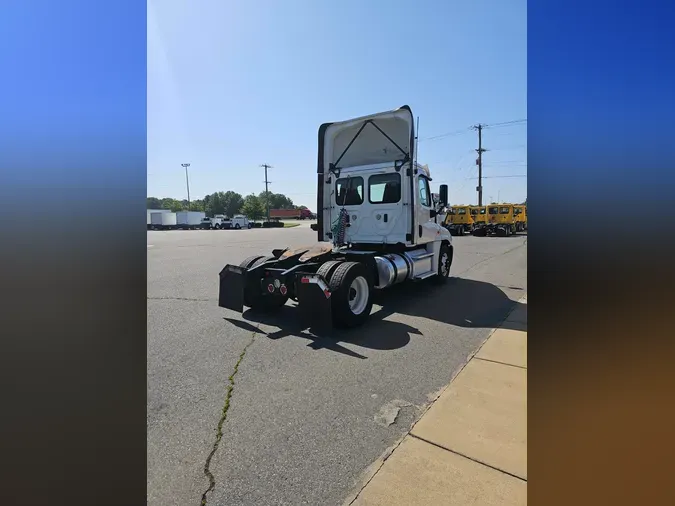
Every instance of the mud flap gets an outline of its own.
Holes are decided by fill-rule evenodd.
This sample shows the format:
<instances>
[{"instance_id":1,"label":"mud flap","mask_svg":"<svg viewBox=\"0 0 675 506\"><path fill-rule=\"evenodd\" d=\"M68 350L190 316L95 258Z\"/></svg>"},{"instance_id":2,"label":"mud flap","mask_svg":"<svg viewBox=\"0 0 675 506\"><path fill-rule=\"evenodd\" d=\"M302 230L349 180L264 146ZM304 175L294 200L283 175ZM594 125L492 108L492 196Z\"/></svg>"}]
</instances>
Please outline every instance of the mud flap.
<instances>
[{"instance_id":1,"label":"mud flap","mask_svg":"<svg viewBox=\"0 0 675 506\"><path fill-rule=\"evenodd\" d=\"M307 323L312 328L321 329L332 328L331 294L323 277L316 275L305 275L299 274L297 277L296 290L296 294L298 301L298 306L303 323Z\"/></svg>"},{"instance_id":2,"label":"mud flap","mask_svg":"<svg viewBox=\"0 0 675 506\"><path fill-rule=\"evenodd\" d=\"M242 267L231 265L226 265L220 273L219 298L218 306L242 313L243 309L244 292L246 284L246 269Z\"/></svg>"}]
</instances>

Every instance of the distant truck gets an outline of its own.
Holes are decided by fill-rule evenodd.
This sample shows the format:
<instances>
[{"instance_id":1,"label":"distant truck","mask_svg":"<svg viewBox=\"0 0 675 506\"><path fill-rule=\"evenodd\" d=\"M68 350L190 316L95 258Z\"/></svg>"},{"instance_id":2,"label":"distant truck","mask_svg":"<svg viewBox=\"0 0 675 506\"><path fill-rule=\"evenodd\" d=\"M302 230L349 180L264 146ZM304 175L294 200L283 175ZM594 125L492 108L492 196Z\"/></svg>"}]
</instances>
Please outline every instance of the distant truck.
<instances>
[{"instance_id":1,"label":"distant truck","mask_svg":"<svg viewBox=\"0 0 675 506\"><path fill-rule=\"evenodd\" d=\"M219 230L223 228L223 224L225 217L221 215L217 215L212 218L206 217L202 218L200 225L200 228L207 230Z\"/></svg>"},{"instance_id":2,"label":"distant truck","mask_svg":"<svg viewBox=\"0 0 675 506\"><path fill-rule=\"evenodd\" d=\"M182 211L176 213L177 227L185 230L189 229L191 230L195 229L200 228L203 218L205 218L205 212L197 211Z\"/></svg>"},{"instance_id":3,"label":"distant truck","mask_svg":"<svg viewBox=\"0 0 675 506\"><path fill-rule=\"evenodd\" d=\"M152 212L150 215L151 223L149 226L150 229L157 230L169 230L177 228L177 214L169 211L170 212Z\"/></svg>"},{"instance_id":4,"label":"distant truck","mask_svg":"<svg viewBox=\"0 0 675 506\"><path fill-rule=\"evenodd\" d=\"M243 229L248 229L252 228L252 224L251 224L246 216L242 215L234 215L232 219L227 221L229 221L229 228L238 229L236 230Z\"/></svg>"},{"instance_id":5,"label":"distant truck","mask_svg":"<svg viewBox=\"0 0 675 506\"><path fill-rule=\"evenodd\" d=\"M312 219L315 215L308 209L270 209L270 219L296 219L301 220L308 219Z\"/></svg>"}]
</instances>

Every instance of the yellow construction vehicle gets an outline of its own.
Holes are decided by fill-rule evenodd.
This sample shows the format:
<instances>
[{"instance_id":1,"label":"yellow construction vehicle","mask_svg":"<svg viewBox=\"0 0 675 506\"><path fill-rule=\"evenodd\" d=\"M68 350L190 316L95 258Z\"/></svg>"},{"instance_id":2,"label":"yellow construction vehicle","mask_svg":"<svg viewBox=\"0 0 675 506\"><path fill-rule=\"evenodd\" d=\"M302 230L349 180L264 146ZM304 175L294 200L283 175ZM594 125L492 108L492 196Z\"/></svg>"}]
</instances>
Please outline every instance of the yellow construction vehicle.
<instances>
[{"instance_id":1,"label":"yellow construction vehicle","mask_svg":"<svg viewBox=\"0 0 675 506\"><path fill-rule=\"evenodd\" d=\"M487 223L487 212L485 206L471 206L470 210L474 221L474 228L482 223Z\"/></svg>"},{"instance_id":2,"label":"yellow construction vehicle","mask_svg":"<svg viewBox=\"0 0 675 506\"><path fill-rule=\"evenodd\" d=\"M474 235L481 236L491 235L504 236L509 236L516 233L515 217L513 204L491 204L486 206L487 210L486 214L487 223L474 226Z\"/></svg>"},{"instance_id":3,"label":"yellow construction vehicle","mask_svg":"<svg viewBox=\"0 0 675 506\"><path fill-rule=\"evenodd\" d=\"M451 206L444 222L445 227L453 236L468 234L472 232L474 224L474 219L471 213L471 207L467 205Z\"/></svg>"},{"instance_id":4,"label":"yellow construction vehicle","mask_svg":"<svg viewBox=\"0 0 675 506\"><path fill-rule=\"evenodd\" d=\"M527 231L527 206L520 204L522 205L514 205L514 212L515 218L516 232Z\"/></svg>"}]
</instances>

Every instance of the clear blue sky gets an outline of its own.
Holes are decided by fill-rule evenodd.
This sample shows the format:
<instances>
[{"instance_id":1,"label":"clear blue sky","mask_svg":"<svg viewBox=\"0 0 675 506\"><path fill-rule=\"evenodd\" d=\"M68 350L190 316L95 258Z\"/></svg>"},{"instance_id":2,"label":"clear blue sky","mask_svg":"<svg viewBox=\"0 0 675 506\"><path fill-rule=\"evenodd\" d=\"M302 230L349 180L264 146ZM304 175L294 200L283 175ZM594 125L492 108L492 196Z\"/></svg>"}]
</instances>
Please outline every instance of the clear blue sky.
<instances>
[{"instance_id":1,"label":"clear blue sky","mask_svg":"<svg viewBox=\"0 0 675 506\"><path fill-rule=\"evenodd\" d=\"M396 0L342 0L338 2L311 0L267 0L240 2L217 0L148 0L148 196L184 198L186 193L182 162L189 162L191 198L198 198L215 191L233 190L246 194L264 189L262 163L270 163L271 190L286 194L297 203L316 208L316 169L318 125L409 104L420 121L419 162L429 164L435 184L448 183L452 203L476 203L476 161L477 133L467 128L476 123L494 124L527 118L527 13L525 0L404 1ZM527 178L494 177L527 174L527 123L484 130L484 200L521 201L526 198ZM453 135L428 140L448 132Z\"/></svg>"}]
</instances>

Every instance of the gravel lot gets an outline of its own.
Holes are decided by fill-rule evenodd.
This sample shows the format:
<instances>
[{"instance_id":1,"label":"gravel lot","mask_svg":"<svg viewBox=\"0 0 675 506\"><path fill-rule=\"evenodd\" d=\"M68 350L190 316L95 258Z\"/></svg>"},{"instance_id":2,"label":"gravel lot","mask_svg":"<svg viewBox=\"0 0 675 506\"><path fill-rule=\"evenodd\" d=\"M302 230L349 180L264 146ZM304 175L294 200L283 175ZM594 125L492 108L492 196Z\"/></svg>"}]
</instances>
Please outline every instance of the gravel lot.
<instances>
[{"instance_id":1,"label":"gravel lot","mask_svg":"<svg viewBox=\"0 0 675 506\"><path fill-rule=\"evenodd\" d=\"M278 315L263 318L247 312L242 315L217 307L218 273L226 263L237 264L249 255L269 253L275 247L311 245L317 238L306 221L299 227L269 230L148 232L148 408L148 505L199 505L211 481L205 474L207 458L214 485L206 500L212 505L340 505L358 483L365 469L404 434L435 393L445 385L527 290L527 236L503 238L456 237L452 279L441 288L431 283L403 284L378 294L370 322L358 330L321 338L310 335L299 325L294 304L290 302ZM214 453L218 424L222 421L222 436Z\"/></svg>"}]
</instances>

